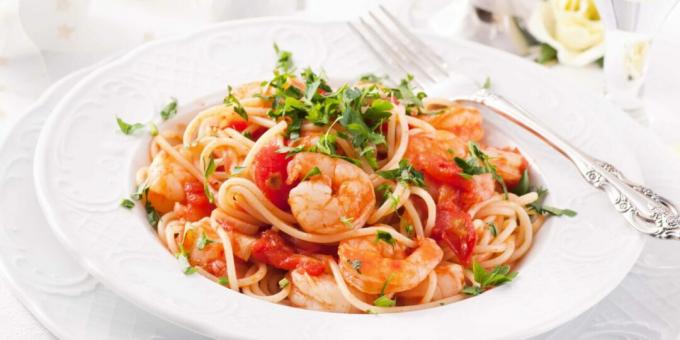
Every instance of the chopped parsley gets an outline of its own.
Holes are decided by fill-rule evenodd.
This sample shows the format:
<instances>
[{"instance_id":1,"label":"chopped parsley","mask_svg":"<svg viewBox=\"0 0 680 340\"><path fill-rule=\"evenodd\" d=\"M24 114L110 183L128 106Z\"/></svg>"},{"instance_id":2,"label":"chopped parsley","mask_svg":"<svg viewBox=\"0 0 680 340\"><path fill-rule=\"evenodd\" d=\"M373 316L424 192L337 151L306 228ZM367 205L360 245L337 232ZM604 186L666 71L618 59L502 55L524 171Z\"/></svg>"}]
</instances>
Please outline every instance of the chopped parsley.
<instances>
[{"instance_id":1,"label":"chopped parsley","mask_svg":"<svg viewBox=\"0 0 680 340\"><path fill-rule=\"evenodd\" d=\"M134 206L135 205L134 201L133 201L129 199L122 199L120 203L120 207L121 206L128 209L132 209Z\"/></svg>"},{"instance_id":2,"label":"chopped parsley","mask_svg":"<svg viewBox=\"0 0 680 340\"><path fill-rule=\"evenodd\" d=\"M315 167L310 170L302 179L302 181L304 181L314 176L321 174L321 172L319 168L315 166Z\"/></svg>"},{"instance_id":3,"label":"chopped parsley","mask_svg":"<svg viewBox=\"0 0 680 340\"><path fill-rule=\"evenodd\" d=\"M290 284L289 280L286 278L282 278L278 283L278 285L280 289L284 289L286 287Z\"/></svg>"},{"instance_id":4,"label":"chopped parsley","mask_svg":"<svg viewBox=\"0 0 680 340\"><path fill-rule=\"evenodd\" d=\"M380 83L384 80L388 78L385 74L385 76L379 76L373 73L368 73L361 75L359 78L360 81L372 83Z\"/></svg>"},{"instance_id":5,"label":"chopped parsley","mask_svg":"<svg viewBox=\"0 0 680 340\"><path fill-rule=\"evenodd\" d=\"M208 238L205 232L202 232L199 237L198 241L197 242L197 249L199 250L203 250L207 245L216 242Z\"/></svg>"},{"instance_id":6,"label":"chopped parsley","mask_svg":"<svg viewBox=\"0 0 680 340\"><path fill-rule=\"evenodd\" d=\"M382 241L392 246L394 246L396 242L394 238L391 233L383 231L384 230L378 230L376 233L376 237L375 242Z\"/></svg>"},{"instance_id":7,"label":"chopped parsley","mask_svg":"<svg viewBox=\"0 0 680 340\"><path fill-rule=\"evenodd\" d=\"M159 133L158 129L155 123L153 122L149 122L147 125L151 136L157 136Z\"/></svg>"},{"instance_id":8,"label":"chopped parsley","mask_svg":"<svg viewBox=\"0 0 680 340\"><path fill-rule=\"evenodd\" d=\"M405 226L405 231L409 237L413 236L415 234L413 225L411 224L409 224Z\"/></svg>"},{"instance_id":9,"label":"chopped parsley","mask_svg":"<svg viewBox=\"0 0 680 340\"><path fill-rule=\"evenodd\" d=\"M144 124L140 123L136 123L132 124L126 122L122 119L116 116L116 120L121 132L126 135L130 135L134 133L137 130L144 128Z\"/></svg>"},{"instance_id":10,"label":"chopped parsley","mask_svg":"<svg viewBox=\"0 0 680 340\"><path fill-rule=\"evenodd\" d=\"M197 268L193 266L189 263L188 256L188 255L182 248L181 250L176 256L179 262L182 267L182 270L185 275L189 275L193 274L197 272Z\"/></svg>"},{"instance_id":11,"label":"chopped parsley","mask_svg":"<svg viewBox=\"0 0 680 340\"><path fill-rule=\"evenodd\" d=\"M411 84L414 78L412 74L408 74L405 78L400 81L399 85L395 88L390 89L392 94L395 98L399 99L401 103L405 105L407 109L416 109L419 113L423 105L422 99L426 97L426 94L423 92L415 92Z\"/></svg>"},{"instance_id":12,"label":"chopped parsley","mask_svg":"<svg viewBox=\"0 0 680 340\"><path fill-rule=\"evenodd\" d=\"M236 96L233 95L231 86L227 86L227 96L224 98L223 103L228 107L233 106L234 112L235 112L245 120L248 120L248 116L246 111Z\"/></svg>"},{"instance_id":13,"label":"chopped parsley","mask_svg":"<svg viewBox=\"0 0 680 340\"><path fill-rule=\"evenodd\" d=\"M286 157L291 157L296 154L301 152L304 151L304 145L299 145L301 146L293 147L288 146L282 147L280 147L280 148L276 150L276 153L284 154L284 153L288 156Z\"/></svg>"},{"instance_id":14,"label":"chopped parsley","mask_svg":"<svg viewBox=\"0 0 680 340\"><path fill-rule=\"evenodd\" d=\"M158 223L160 219L160 215L159 214L152 205L150 201L147 199L145 204L145 208L147 220L149 224L155 228L156 228Z\"/></svg>"},{"instance_id":15,"label":"chopped parsley","mask_svg":"<svg viewBox=\"0 0 680 340\"><path fill-rule=\"evenodd\" d=\"M492 236L497 236L497 228L495 224L496 223L490 222L486 224L487 225Z\"/></svg>"},{"instance_id":16,"label":"chopped parsley","mask_svg":"<svg viewBox=\"0 0 680 340\"><path fill-rule=\"evenodd\" d=\"M340 218L340 222L344 225L348 227L352 227L353 219L354 218L350 217L341 216Z\"/></svg>"},{"instance_id":17,"label":"chopped parsley","mask_svg":"<svg viewBox=\"0 0 680 340\"><path fill-rule=\"evenodd\" d=\"M519 196L521 196L529 192L530 192L530 183L528 171L529 170L525 169L518 183L511 191L515 194Z\"/></svg>"},{"instance_id":18,"label":"chopped parsley","mask_svg":"<svg viewBox=\"0 0 680 340\"><path fill-rule=\"evenodd\" d=\"M396 305L396 300L391 299L385 295L385 291L387 287L391 281L394 273L391 273L387 278L384 283L381 289L379 297L375 299L373 303L375 306L382 307L392 307Z\"/></svg>"},{"instance_id":19,"label":"chopped parsley","mask_svg":"<svg viewBox=\"0 0 680 340\"><path fill-rule=\"evenodd\" d=\"M490 89L492 85L491 80L491 79L487 76L484 83L483 83L481 87L484 89Z\"/></svg>"},{"instance_id":20,"label":"chopped parsley","mask_svg":"<svg viewBox=\"0 0 680 340\"><path fill-rule=\"evenodd\" d=\"M401 182L406 183L412 184L420 187L424 186L424 179L423 174L413 168L406 159L402 159L399 163L399 167L395 169L382 171L378 171L377 174L386 179L393 179Z\"/></svg>"},{"instance_id":21,"label":"chopped parsley","mask_svg":"<svg viewBox=\"0 0 680 340\"><path fill-rule=\"evenodd\" d=\"M218 278L218 282L220 285L227 286L229 285L229 281L228 277L224 276Z\"/></svg>"},{"instance_id":22,"label":"chopped parsley","mask_svg":"<svg viewBox=\"0 0 680 340\"><path fill-rule=\"evenodd\" d=\"M491 288L504 284L513 280L517 276L518 272L510 272L510 266L506 265L495 266L491 271L487 271L477 262L473 262L472 268L475 281L480 285L478 286L467 286L463 289L463 293L470 295L478 295Z\"/></svg>"},{"instance_id":23,"label":"chopped parsley","mask_svg":"<svg viewBox=\"0 0 680 340\"><path fill-rule=\"evenodd\" d=\"M468 149L471 157L467 160L457 157L453 158L456 163L462 170L461 176L465 178L470 179L472 176L486 173L490 173L495 181L499 183L507 199L507 187L502 177L497 172L495 165L492 164L488 155L481 151L480 147L474 141L468 141Z\"/></svg>"},{"instance_id":24,"label":"chopped parsley","mask_svg":"<svg viewBox=\"0 0 680 340\"><path fill-rule=\"evenodd\" d=\"M536 213L545 215L573 217L577 215L576 211L569 209L562 209L543 205L546 195L547 197L548 190L544 188L540 187L535 190L538 196L537 200L529 205L529 208L535 211Z\"/></svg>"},{"instance_id":25,"label":"chopped parsley","mask_svg":"<svg viewBox=\"0 0 680 340\"><path fill-rule=\"evenodd\" d=\"M211 156L207 165L205 166L204 171L204 192L210 203L214 203L214 196L210 187L209 178L214 173L216 169L216 165L213 157Z\"/></svg>"},{"instance_id":26,"label":"chopped parsley","mask_svg":"<svg viewBox=\"0 0 680 340\"><path fill-rule=\"evenodd\" d=\"M177 99L173 97L169 103L161 110L160 115L164 121L165 121L171 118L177 114L177 103L178 105Z\"/></svg>"},{"instance_id":27,"label":"chopped parsley","mask_svg":"<svg viewBox=\"0 0 680 340\"><path fill-rule=\"evenodd\" d=\"M349 263L352 268L357 271L357 273L361 274L361 268L362 264L361 260L357 259L353 259L355 260L348 260Z\"/></svg>"}]
</instances>

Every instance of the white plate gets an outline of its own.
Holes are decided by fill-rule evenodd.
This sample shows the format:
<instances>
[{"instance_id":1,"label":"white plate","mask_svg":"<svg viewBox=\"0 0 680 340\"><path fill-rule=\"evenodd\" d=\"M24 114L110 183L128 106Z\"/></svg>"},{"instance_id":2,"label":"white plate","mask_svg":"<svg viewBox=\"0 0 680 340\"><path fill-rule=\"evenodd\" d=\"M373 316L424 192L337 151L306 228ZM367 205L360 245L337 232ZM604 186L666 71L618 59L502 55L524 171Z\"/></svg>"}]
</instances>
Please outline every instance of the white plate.
<instances>
[{"instance_id":1,"label":"white plate","mask_svg":"<svg viewBox=\"0 0 680 340\"><path fill-rule=\"evenodd\" d=\"M199 276L183 276L175 259L161 246L138 209L132 212L120 208L117 203L133 190L133 174L148 138L122 136L115 125L115 114L131 122L152 120L171 95L184 103L227 86L269 76L273 61L272 41L293 52L298 65L322 66L330 77L346 77L368 71L380 71L380 65L344 24L325 24L296 20L267 19L220 25L195 34L147 45L88 75L63 100L47 122L36 151L35 179L38 195L49 222L59 239L94 276L125 298L155 314L209 336L248 338L333 338L368 337L382 338L449 337L484 339L525 337L543 332L578 315L604 297L620 282L637 258L642 246L642 237L627 226L601 195L583 182L568 162L534 139L492 116L493 125L501 126L530 157L551 191L550 202L577 210L580 214L574 219L552 219L538 235L536 243L520 269L520 276L511 284L459 303L417 312L375 316L320 313L275 305L229 291ZM457 69L481 82L489 74L497 90L540 115L542 120L582 149L612 162L636 179L640 172L626 152L610 142L613 137L599 113L615 109L575 88L561 88L555 85L546 71L526 61L475 44L431 38L426 39Z\"/></svg>"},{"instance_id":2,"label":"white plate","mask_svg":"<svg viewBox=\"0 0 680 340\"><path fill-rule=\"evenodd\" d=\"M194 334L143 311L134 305L120 298L89 275L66 251L51 232L40 209L33 185L33 153L40 131L46 118L58 101L85 75L91 72L93 67L75 73L58 82L37 101L12 127L0 148L0 186L4 194L0 198L0 271L22 302L49 331L61 339L149 339L153 338L176 339L204 339L200 335Z\"/></svg>"}]
</instances>

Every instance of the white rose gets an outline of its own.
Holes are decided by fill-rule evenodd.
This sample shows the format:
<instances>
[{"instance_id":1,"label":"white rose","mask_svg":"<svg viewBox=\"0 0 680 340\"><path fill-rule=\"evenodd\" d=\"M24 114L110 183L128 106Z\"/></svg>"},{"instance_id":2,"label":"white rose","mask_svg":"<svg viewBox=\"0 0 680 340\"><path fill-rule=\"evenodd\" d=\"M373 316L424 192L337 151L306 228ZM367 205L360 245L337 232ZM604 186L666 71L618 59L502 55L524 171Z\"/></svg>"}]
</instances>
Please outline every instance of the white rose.
<instances>
[{"instance_id":1,"label":"white rose","mask_svg":"<svg viewBox=\"0 0 680 340\"><path fill-rule=\"evenodd\" d=\"M547 0L539 3L529 19L528 28L532 35L538 40L551 46L556 50L559 62L567 65L580 66L588 64L603 56L604 52L604 29L593 0Z\"/></svg>"}]
</instances>

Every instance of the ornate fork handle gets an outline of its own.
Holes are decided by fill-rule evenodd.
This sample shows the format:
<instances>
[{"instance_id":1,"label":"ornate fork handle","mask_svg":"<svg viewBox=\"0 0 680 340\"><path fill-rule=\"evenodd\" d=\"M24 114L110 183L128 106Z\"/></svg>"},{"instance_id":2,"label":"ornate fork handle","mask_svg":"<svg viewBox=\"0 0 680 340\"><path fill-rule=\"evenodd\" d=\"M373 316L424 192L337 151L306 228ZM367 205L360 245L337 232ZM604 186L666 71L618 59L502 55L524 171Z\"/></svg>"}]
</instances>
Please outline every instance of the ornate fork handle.
<instances>
[{"instance_id":1,"label":"ornate fork handle","mask_svg":"<svg viewBox=\"0 0 680 340\"><path fill-rule=\"evenodd\" d=\"M605 191L614 206L634 228L641 232L658 238L680 240L680 219L676 207L668 200L641 185L636 184L627 179L620 171L610 164L592 157L573 146L536 121L526 110L495 93L488 90L483 89L473 95L453 98L454 101L472 102L483 105L526 129L565 156L576 166L585 180L596 188Z\"/></svg>"}]
</instances>

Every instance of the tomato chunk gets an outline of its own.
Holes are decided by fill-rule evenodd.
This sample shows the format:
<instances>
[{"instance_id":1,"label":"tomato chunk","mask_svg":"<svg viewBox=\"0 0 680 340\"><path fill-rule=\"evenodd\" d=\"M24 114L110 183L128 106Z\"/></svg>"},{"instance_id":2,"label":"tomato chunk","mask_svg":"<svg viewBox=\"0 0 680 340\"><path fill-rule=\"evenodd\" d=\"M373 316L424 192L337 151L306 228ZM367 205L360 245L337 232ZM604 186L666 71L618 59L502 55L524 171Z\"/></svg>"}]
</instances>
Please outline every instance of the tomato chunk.
<instances>
[{"instance_id":1,"label":"tomato chunk","mask_svg":"<svg viewBox=\"0 0 680 340\"><path fill-rule=\"evenodd\" d=\"M238 118L237 118L230 120L226 127L231 128L240 132L244 131L248 126L248 122L245 120Z\"/></svg>"},{"instance_id":2,"label":"tomato chunk","mask_svg":"<svg viewBox=\"0 0 680 340\"><path fill-rule=\"evenodd\" d=\"M448 247L455 255L458 262L465 267L469 267L470 263L477 240L477 236L472 223L471 217L464 211L457 208L451 204L443 204L437 208L436 222L431 235L433 239L437 240L440 245Z\"/></svg>"},{"instance_id":3,"label":"tomato chunk","mask_svg":"<svg viewBox=\"0 0 680 340\"><path fill-rule=\"evenodd\" d=\"M189 221L196 221L202 218L210 215L214 207L209 201L205 194L203 186L199 181L189 181L184 184L185 199L182 206L179 211L179 214Z\"/></svg>"},{"instance_id":4,"label":"tomato chunk","mask_svg":"<svg viewBox=\"0 0 680 340\"><path fill-rule=\"evenodd\" d=\"M273 266L281 269L290 270L296 269L302 272L306 272L310 275L315 276L321 275L325 270L325 265L321 261L311 257L295 253L293 247L288 244L278 232L271 230L264 231L260 238L252 244L252 255L256 260Z\"/></svg>"},{"instance_id":5,"label":"tomato chunk","mask_svg":"<svg viewBox=\"0 0 680 340\"><path fill-rule=\"evenodd\" d=\"M275 152L280 148L275 145L270 145L263 148L255 157L253 164L253 173L256 185L272 203L281 209L285 210L289 210L288 198L290 190L295 186L286 183L287 177L287 166L290 160L285 153L281 153Z\"/></svg>"}]
</instances>

